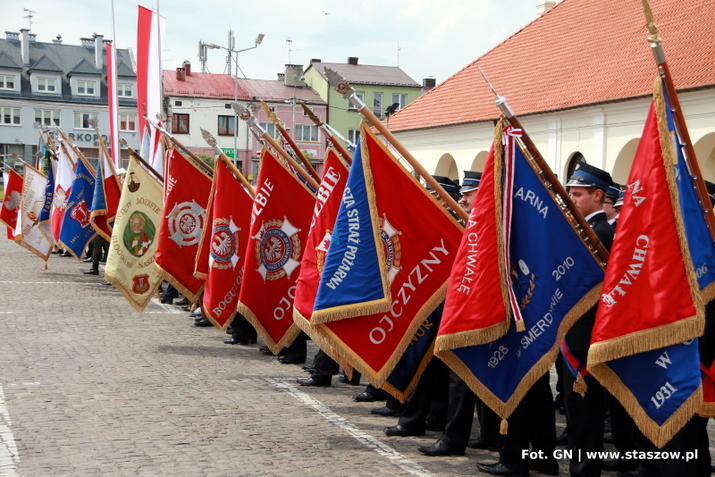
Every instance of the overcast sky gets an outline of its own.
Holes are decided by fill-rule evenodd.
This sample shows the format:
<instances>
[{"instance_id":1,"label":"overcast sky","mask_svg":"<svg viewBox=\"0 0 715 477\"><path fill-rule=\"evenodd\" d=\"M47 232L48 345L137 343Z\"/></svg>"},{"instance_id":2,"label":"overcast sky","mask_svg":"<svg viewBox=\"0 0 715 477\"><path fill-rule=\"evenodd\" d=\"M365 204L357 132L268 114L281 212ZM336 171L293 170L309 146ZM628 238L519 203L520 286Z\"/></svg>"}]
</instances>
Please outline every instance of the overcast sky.
<instances>
[{"instance_id":1,"label":"overcast sky","mask_svg":"<svg viewBox=\"0 0 715 477\"><path fill-rule=\"evenodd\" d=\"M259 32L266 36L259 48L239 54L240 76L257 79L275 79L286 63L307 65L311 58L319 58L326 62L346 62L349 56L358 57L361 64L399 66L418 83L430 76L441 82L535 19L538 0L366 0L352 3L335 0L310 0L303 2L292 0L151 0L139 2L143 6L157 10L166 18L166 34L163 63L165 69L172 69L189 59L194 71L200 71L198 41L228 46L228 30L234 30L236 50L251 47ZM78 45L80 37L89 37L96 33L112 39L112 0L0 0L0 33L30 27L27 9L34 11L31 30L40 42L49 42L59 34L65 43ZM124 0L114 0L116 43L119 48L136 48L137 3ZM220 50L209 50L207 66L211 73L224 73L227 53Z\"/></svg>"}]
</instances>

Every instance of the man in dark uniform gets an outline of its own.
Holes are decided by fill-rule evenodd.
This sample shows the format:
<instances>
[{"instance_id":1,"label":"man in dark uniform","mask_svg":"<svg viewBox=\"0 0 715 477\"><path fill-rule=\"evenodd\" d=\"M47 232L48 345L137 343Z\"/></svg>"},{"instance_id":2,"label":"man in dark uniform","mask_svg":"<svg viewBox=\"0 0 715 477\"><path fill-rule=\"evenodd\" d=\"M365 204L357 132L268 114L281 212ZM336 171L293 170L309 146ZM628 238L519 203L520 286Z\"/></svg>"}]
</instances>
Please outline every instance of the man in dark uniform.
<instances>
[{"instance_id":1,"label":"man in dark uniform","mask_svg":"<svg viewBox=\"0 0 715 477\"><path fill-rule=\"evenodd\" d=\"M564 385L564 403L567 417L569 444L574 453L570 463L570 475L576 477L597 477L601 475L602 462L600 458L588 458L586 452L603 451L603 439L607 392L596 379L586 379L587 389L584 397L574 390L575 377L565 358L563 371ZM606 249L610 251L613 240L614 232L603 209L603 204L609 187L614 185L609 173L585 163L581 163L569 180L567 186L570 197ZM597 307L595 305L575 323L566 335L563 351L568 352L579 364L579 369L585 368Z\"/></svg>"}]
</instances>

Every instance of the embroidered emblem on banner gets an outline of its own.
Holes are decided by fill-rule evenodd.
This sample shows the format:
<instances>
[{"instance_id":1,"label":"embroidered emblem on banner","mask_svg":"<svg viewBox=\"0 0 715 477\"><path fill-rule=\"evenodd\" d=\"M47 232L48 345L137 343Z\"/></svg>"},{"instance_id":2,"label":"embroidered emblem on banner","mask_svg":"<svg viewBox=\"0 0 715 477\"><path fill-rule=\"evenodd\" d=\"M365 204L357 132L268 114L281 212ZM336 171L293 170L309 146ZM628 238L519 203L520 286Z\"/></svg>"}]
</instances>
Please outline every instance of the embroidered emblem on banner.
<instances>
[{"instance_id":1,"label":"embroidered emblem on banner","mask_svg":"<svg viewBox=\"0 0 715 477\"><path fill-rule=\"evenodd\" d=\"M70 213L71 218L79 223L82 229L84 229L90 226L90 213L85 199L81 199L72 209Z\"/></svg>"},{"instance_id":2,"label":"embroidered emblem on banner","mask_svg":"<svg viewBox=\"0 0 715 477\"><path fill-rule=\"evenodd\" d=\"M298 235L299 230L289 222L287 218L282 221L273 219L263 223L259 232L253 239L256 239L255 252L257 262L261 264L257 270L264 280L275 280L285 275L290 276L300 263L301 249L300 239Z\"/></svg>"},{"instance_id":3,"label":"embroidered emblem on banner","mask_svg":"<svg viewBox=\"0 0 715 477\"><path fill-rule=\"evenodd\" d=\"M127 249L133 256L140 257L144 255L153 241L156 231L154 224L145 214L139 211L135 211L131 216L129 222L125 228L123 235L124 244Z\"/></svg>"},{"instance_id":4,"label":"embroidered emblem on banner","mask_svg":"<svg viewBox=\"0 0 715 477\"><path fill-rule=\"evenodd\" d=\"M10 196L9 194L9 199L4 202L5 208L11 211L15 211L19 208L21 200L21 194L17 191L11 191Z\"/></svg>"},{"instance_id":5,"label":"embroidered emblem on banner","mask_svg":"<svg viewBox=\"0 0 715 477\"><path fill-rule=\"evenodd\" d=\"M383 244L383 249L385 253L385 261L387 270L387 274L389 282L393 282L397 274L401 269L400 265L401 257L401 244L399 238L402 232L396 230L387 219L385 214L381 220L380 218L381 226L380 234Z\"/></svg>"},{"instance_id":6,"label":"embroidered emblem on banner","mask_svg":"<svg viewBox=\"0 0 715 477\"><path fill-rule=\"evenodd\" d=\"M230 221L223 218L214 220L212 234L210 256L210 266L214 268L223 270L236 267L236 263L240 260L237 254L239 247L239 237L238 233L241 229L236 226L232 219Z\"/></svg>"},{"instance_id":7,"label":"embroidered emblem on banner","mask_svg":"<svg viewBox=\"0 0 715 477\"><path fill-rule=\"evenodd\" d=\"M58 209L65 209L67 204L67 191L61 187L58 187L55 193L53 200L53 205Z\"/></svg>"},{"instance_id":8,"label":"embroidered emblem on banner","mask_svg":"<svg viewBox=\"0 0 715 477\"><path fill-rule=\"evenodd\" d=\"M147 292L150 288L149 279L149 275L139 275L132 278L133 282L132 291L137 294L143 294Z\"/></svg>"},{"instance_id":9,"label":"embroidered emblem on banner","mask_svg":"<svg viewBox=\"0 0 715 477\"><path fill-rule=\"evenodd\" d=\"M134 172L130 172L129 183L127 187L128 187L129 191L133 193L137 191L140 187L141 183L135 180L135 174Z\"/></svg>"},{"instance_id":10,"label":"embroidered emblem on banner","mask_svg":"<svg viewBox=\"0 0 715 477\"><path fill-rule=\"evenodd\" d=\"M523 259L518 260L518 267L513 263L510 264L510 274L512 281L512 286L517 296L521 297L519 303L519 307L522 311L531 301L536 287L536 275L530 271L529 267Z\"/></svg>"},{"instance_id":11,"label":"embroidered emblem on banner","mask_svg":"<svg viewBox=\"0 0 715 477\"><path fill-rule=\"evenodd\" d=\"M167 217L170 237L179 247L195 245L200 239L204 225L205 217L205 209L192 200L191 202L187 202L177 203Z\"/></svg>"},{"instance_id":12,"label":"embroidered emblem on banner","mask_svg":"<svg viewBox=\"0 0 715 477\"><path fill-rule=\"evenodd\" d=\"M319 274L321 277L324 268L325 262L325 258L331 242L332 234L330 230L326 230L326 233L317 248L316 246L316 266Z\"/></svg>"}]
</instances>

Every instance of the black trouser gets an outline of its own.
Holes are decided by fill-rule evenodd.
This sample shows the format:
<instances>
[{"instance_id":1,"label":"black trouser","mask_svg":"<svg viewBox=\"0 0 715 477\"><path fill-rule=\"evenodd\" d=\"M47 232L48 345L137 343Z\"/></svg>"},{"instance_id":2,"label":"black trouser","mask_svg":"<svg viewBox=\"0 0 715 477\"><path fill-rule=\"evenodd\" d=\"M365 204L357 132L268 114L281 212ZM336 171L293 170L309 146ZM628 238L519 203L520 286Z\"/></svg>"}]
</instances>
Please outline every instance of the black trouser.
<instances>
[{"instance_id":1,"label":"black trouser","mask_svg":"<svg viewBox=\"0 0 715 477\"><path fill-rule=\"evenodd\" d=\"M471 430L475 412L476 396L461 378L450 369L449 376L448 415L445 430L440 439L447 443L452 448L459 451L464 451L468 443L471 434Z\"/></svg>"},{"instance_id":2,"label":"black trouser","mask_svg":"<svg viewBox=\"0 0 715 477\"><path fill-rule=\"evenodd\" d=\"M430 360L413 391L408 398L403 412L398 422L402 427L415 432L424 432L428 414L432 425L440 427L445 425L447 419L449 375L448 367L441 360L434 358Z\"/></svg>"},{"instance_id":3,"label":"black trouser","mask_svg":"<svg viewBox=\"0 0 715 477\"><path fill-rule=\"evenodd\" d=\"M92 247L92 270L98 270L100 262L102 258L107 256L109 248L109 242L98 234L94 238L91 243Z\"/></svg>"},{"instance_id":4,"label":"black trouser","mask_svg":"<svg viewBox=\"0 0 715 477\"><path fill-rule=\"evenodd\" d=\"M554 460L554 452L556 445L555 416L552 394L549 379L548 371L530 389L508 419L508 433L504 436L503 443L500 453L500 462L516 472L528 472L530 459L524 457L522 451L530 449L537 452L541 451L545 460Z\"/></svg>"}]
</instances>

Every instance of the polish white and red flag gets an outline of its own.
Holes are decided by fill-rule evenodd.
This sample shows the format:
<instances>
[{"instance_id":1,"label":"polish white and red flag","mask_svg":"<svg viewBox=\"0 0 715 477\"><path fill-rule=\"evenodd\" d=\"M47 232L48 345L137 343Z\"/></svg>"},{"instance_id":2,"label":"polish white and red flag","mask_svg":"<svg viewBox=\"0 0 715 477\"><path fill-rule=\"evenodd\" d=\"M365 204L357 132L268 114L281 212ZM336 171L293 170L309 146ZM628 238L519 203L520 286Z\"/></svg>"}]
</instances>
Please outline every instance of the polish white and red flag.
<instances>
[{"instance_id":1,"label":"polish white and red flag","mask_svg":"<svg viewBox=\"0 0 715 477\"><path fill-rule=\"evenodd\" d=\"M138 126L142 141L147 131L145 124L145 116L153 121L157 121L157 115L161 115L162 87L162 49L165 26L165 18L152 11L139 5L137 36L137 92ZM163 174L163 157L159 132L152 128L149 154L145 159L151 164L154 169Z\"/></svg>"},{"instance_id":2,"label":"polish white and red flag","mask_svg":"<svg viewBox=\"0 0 715 477\"><path fill-rule=\"evenodd\" d=\"M117 81L116 58L116 54L115 47L110 43L106 43L107 67L107 78L108 100L109 117L110 133L109 137L112 162L117 167L121 167L121 159L119 141L118 103Z\"/></svg>"}]
</instances>

